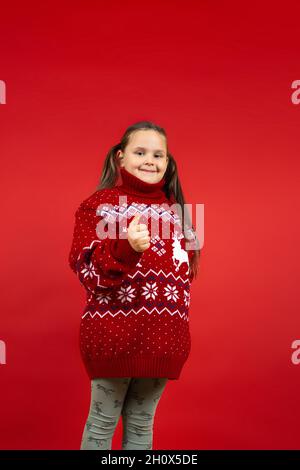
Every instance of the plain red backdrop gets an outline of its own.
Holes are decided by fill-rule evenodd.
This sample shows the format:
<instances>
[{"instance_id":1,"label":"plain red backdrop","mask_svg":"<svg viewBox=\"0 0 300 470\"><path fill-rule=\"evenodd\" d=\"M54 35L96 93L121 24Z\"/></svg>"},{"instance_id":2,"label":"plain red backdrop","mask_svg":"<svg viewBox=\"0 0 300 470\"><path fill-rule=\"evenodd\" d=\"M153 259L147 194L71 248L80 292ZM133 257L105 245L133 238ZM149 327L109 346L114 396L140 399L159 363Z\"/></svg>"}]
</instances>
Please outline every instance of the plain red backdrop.
<instances>
[{"instance_id":1,"label":"plain red backdrop","mask_svg":"<svg viewBox=\"0 0 300 470\"><path fill-rule=\"evenodd\" d=\"M75 211L80 202L95 190L106 154L130 124L147 118L164 127L168 135L170 149L176 159L187 203L205 205L205 231L199 278L193 283L190 311L192 350L179 381L169 381L155 416L154 449L299 449L299 408L300 366L291 362L291 343L300 337L299 304L299 136L300 106L291 102L291 83L299 77L299 2L177 1L83 1L9 2L1 4L0 79L5 81L7 89L6 104L0 106L1 198L1 310L0 339L6 343L7 363L0 365L1 395L1 449L78 449L89 406L90 384L79 355L78 329L85 298L84 292L67 262L71 242ZM113 442L113 449L121 449L122 424L120 419Z\"/></svg>"}]
</instances>

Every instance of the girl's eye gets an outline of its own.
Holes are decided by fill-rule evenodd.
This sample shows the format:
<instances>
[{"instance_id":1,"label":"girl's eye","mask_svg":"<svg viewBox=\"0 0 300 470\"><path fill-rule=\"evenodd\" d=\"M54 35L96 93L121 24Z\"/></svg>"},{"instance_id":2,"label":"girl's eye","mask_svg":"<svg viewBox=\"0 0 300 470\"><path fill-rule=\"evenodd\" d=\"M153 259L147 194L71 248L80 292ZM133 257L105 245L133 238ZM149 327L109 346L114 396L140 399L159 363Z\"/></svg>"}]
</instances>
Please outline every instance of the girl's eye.
<instances>
[{"instance_id":1,"label":"girl's eye","mask_svg":"<svg viewBox=\"0 0 300 470\"><path fill-rule=\"evenodd\" d=\"M139 151L134 153L139 154L140 154L144 152ZM157 154L157 155L155 156L160 158L162 156Z\"/></svg>"}]
</instances>

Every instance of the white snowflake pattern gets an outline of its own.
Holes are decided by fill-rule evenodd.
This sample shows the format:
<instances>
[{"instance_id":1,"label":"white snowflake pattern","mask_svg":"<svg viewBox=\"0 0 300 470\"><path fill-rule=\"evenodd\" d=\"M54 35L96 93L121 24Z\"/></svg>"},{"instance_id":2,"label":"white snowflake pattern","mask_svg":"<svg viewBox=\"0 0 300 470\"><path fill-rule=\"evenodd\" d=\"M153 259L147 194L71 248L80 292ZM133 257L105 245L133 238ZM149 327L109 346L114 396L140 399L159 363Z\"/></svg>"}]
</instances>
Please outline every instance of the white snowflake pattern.
<instances>
[{"instance_id":1,"label":"white snowflake pattern","mask_svg":"<svg viewBox=\"0 0 300 470\"><path fill-rule=\"evenodd\" d=\"M119 291L118 292L120 295L118 297L119 300L120 298L122 303L126 301L132 302L130 301L136 296L132 293L135 291L135 288L131 288L130 286L126 287L121 287Z\"/></svg>"},{"instance_id":2,"label":"white snowflake pattern","mask_svg":"<svg viewBox=\"0 0 300 470\"><path fill-rule=\"evenodd\" d=\"M178 289L177 291L176 286L170 286L168 283L167 287L165 287L163 288L167 291L163 294L168 297L166 298L169 300L171 299L175 301L180 297L176 294L178 294Z\"/></svg>"},{"instance_id":3,"label":"white snowflake pattern","mask_svg":"<svg viewBox=\"0 0 300 470\"><path fill-rule=\"evenodd\" d=\"M155 252L160 256L162 256L167 251L162 247L166 244L165 243L157 234L154 238L151 238L151 245L152 243L151 249Z\"/></svg>"},{"instance_id":4,"label":"white snowflake pattern","mask_svg":"<svg viewBox=\"0 0 300 470\"><path fill-rule=\"evenodd\" d=\"M111 299L111 298L108 294L104 293L100 293L97 297L97 301L98 300L100 304L104 303L108 304Z\"/></svg>"},{"instance_id":5,"label":"white snowflake pattern","mask_svg":"<svg viewBox=\"0 0 300 470\"><path fill-rule=\"evenodd\" d=\"M157 291L158 287L156 286L156 282L150 283L146 282L146 286L144 286L141 288L145 291L141 294L144 295L146 299L150 298L155 299L155 295L156 297L158 295L156 291Z\"/></svg>"},{"instance_id":6,"label":"white snowflake pattern","mask_svg":"<svg viewBox=\"0 0 300 470\"><path fill-rule=\"evenodd\" d=\"M184 302L186 306L189 306L190 300L190 293L185 290L184 291Z\"/></svg>"},{"instance_id":7,"label":"white snowflake pattern","mask_svg":"<svg viewBox=\"0 0 300 470\"><path fill-rule=\"evenodd\" d=\"M86 267L80 272L84 274L84 278L88 277L92 278L97 275L96 274L92 262L90 262L89 265L85 264Z\"/></svg>"}]
</instances>

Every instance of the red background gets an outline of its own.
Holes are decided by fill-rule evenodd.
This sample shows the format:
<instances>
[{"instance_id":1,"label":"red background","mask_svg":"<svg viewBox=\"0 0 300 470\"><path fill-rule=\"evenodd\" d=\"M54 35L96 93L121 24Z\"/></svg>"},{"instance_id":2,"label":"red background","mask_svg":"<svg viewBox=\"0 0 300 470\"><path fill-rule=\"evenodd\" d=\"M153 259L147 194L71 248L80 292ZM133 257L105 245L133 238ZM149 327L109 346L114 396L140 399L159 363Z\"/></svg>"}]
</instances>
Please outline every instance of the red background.
<instances>
[{"instance_id":1,"label":"red background","mask_svg":"<svg viewBox=\"0 0 300 470\"><path fill-rule=\"evenodd\" d=\"M199 277L192 285L190 316L192 350L179 381L169 381L155 416L154 449L299 449L299 408L300 366L291 361L293 340L300 338L299 303L299 136L300 106L291 101L291 83L299 78L299 2L177 1L92 1L1 2L0 79L5 81L7 89L6 104L0 106L1 196L1 310L0 339L6 343L7 363L0 365L1 395L1 449L78 449L89 406L90 385L80 358L77 337L85 293L67 264L76 207L96 189L106 152L119 141L127 126L145 118L166 128L170 149L177 161L181 180L188 204L205 204L205 232ZM120 419L113 441L113 449L120 449L122 426Z\"/></svg>"}]
</instances>

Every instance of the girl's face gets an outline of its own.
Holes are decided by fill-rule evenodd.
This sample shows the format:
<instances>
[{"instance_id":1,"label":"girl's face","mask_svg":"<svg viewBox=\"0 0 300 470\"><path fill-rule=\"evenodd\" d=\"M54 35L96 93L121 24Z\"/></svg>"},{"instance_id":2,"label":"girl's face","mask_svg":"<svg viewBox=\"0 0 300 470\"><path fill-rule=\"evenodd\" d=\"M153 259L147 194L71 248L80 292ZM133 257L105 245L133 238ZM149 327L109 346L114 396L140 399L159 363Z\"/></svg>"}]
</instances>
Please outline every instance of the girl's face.
<instances>
[{"instance_id":1,"label":"girl's face","mask_svg":"<svg viewBox=\"0 0 300 470\"><path fill-rule=\"evenodd\" d=\"M163 178L168 162L167 151L165 139L161 134L153 130L140 130L131 134L128 145L123 153L120 149L117 153L117 156L120 160L120 166L125 168L130 173L136 176L142 180L149 183L157 183Z\"/></svg>"}]
</instances>

